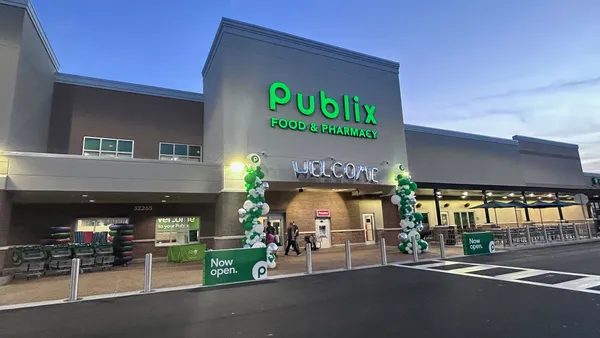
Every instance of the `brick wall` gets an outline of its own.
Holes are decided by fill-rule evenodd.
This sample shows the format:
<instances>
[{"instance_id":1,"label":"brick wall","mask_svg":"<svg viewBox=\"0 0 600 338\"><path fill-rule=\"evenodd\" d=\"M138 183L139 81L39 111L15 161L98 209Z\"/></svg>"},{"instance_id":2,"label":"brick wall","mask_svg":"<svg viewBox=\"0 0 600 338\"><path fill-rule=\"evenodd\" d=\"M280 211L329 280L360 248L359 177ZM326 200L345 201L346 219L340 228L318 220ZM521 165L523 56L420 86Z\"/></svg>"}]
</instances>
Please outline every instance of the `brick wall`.
<instances>
[{"instance_id":1,"label":"brick wall","mask_svg":"<svg viewBox=\"0 0 600 338\"><path fill-rule=\"evenodd\" d=\"M350 240L350 243L365 243L365 231L361 229L357 231L332 232L332 245L340 245L345 244L345 240Z\"/></svg>"},{"instance_id":2,"label":"brick wall","mask_svg":"<svg viewBox=\"0 0 600 338\"><path fill-rule=\"evenodd\" d=\"M390 201L388 197L382 201L382 210L384 221L384 228L399 228L400 217L398 213L398 209L396 205L393 205ZM387 242L387 237L386 240Z\"/></svg>"},{"instance_id":3,"label":"brick wall","mask_svg":"<svg viewBox=\"0 0 600 338\"><path fill-rule=\"evenodd\" d=\"M293 221L297 223L301 232L315 232L315 211L318 209L328 209L331 213L331 226L332 230L346 229L362 229L362 222L358 205L359 200L352 197L350 193L342 193L321 191L317 192L311 191L306 191L301 193L295 192L276 192L268 191L265 197L273 213L274 212L285 213L288 224Z\"/></svg>"}]
</instances>

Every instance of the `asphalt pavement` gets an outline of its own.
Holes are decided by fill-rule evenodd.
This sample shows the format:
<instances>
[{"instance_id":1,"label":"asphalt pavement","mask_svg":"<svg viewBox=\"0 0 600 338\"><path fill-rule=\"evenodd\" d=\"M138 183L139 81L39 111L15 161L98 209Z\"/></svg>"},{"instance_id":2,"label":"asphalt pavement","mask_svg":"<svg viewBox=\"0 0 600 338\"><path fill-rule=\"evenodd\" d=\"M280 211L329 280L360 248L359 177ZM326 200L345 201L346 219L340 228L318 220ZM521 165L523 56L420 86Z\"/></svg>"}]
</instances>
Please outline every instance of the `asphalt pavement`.
<instances>
[{"instance_id":1,"label":"asphalt pavement","mask_svg":"<svg viewBox=\"0 0 600 338\"><path fill-rule=\"evenodd\" d=\"M424 270L389 266L385 267L274 280L216 288L207 288L57 305L0 312L0 334L1 338L16 337L142 337L148 338L209 337L370 337L484 337L488 338L575 337L600 337L600 295L583 293L487 279L467 277Z\"/></svg>"},{"instance_id":2,"label":"asphalt pavement","mask_svg":"<svg viewBox=\"0 0 600 338\"><path fill-rule=\"evenodd\" d=\"M549 246L531 249L500 252L492 255L476 256L469 256L458 258L452 258L452 261L457 261L482 264L487 264L527 268L534 269L550 270L566 272L600 275L600 241L583 242L560 246Z\"/></svg>"}]
</instances>

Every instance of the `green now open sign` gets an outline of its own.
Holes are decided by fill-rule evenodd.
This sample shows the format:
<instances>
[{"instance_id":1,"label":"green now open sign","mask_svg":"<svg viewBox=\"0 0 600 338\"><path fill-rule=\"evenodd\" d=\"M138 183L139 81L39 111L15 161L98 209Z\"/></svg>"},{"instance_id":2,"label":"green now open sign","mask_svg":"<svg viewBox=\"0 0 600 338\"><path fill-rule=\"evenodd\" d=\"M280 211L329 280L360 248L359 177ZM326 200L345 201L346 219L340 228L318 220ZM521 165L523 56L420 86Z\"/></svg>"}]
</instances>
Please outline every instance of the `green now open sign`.
<instances>
[{"instance_id":1,"label":"green now open sign","mask_svg":"<svg viewBox=\"0 0 600 338\"><path fill-rule=\"evenodd\" d=\"M487 254L495 252L494 236L492 232L474 232L472 233L463 233L463 251L465 255L470 255Z\"/></svg>"},{"instance_id":2,"label":"green now open sign","mask_svg":"<svg viewBox=\"0 0 600 338\"><path fill-rule=\"evenodd\" d=\"M266 248L245 248L241 249L211 250L206 251L204 258L204 285L214 285L239 282L266 279L267 277L267 255Z\"/></svg>"}]
</instances>

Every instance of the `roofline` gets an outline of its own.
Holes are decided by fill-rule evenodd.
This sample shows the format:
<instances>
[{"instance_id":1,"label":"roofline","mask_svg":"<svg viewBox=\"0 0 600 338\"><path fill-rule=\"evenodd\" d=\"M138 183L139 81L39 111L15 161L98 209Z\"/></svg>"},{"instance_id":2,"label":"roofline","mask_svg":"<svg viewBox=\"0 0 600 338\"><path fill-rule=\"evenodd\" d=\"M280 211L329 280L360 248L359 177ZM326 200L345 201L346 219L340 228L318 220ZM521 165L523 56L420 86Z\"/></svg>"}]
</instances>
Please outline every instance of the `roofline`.
<instances>
[{"instance_id":1,"label":"roofline","mask_svg":"<svg viewBox=\"0 0 600 338\"><path fill-rule=\"evenodd\" d=\"M223 17L221 20L209 52L202 70L203 77L207 74L225 29L229 28L256 34L263 37L262 41L269 41L269 39L274 39L290 43L299 47L303 47L310 50L314 53L325 55L325 53L333 54L345 60L353 60L357 63L370 66L379 69L398 73L400 63L389 60L354 51L309 39L252 24Z\"/></svg>"},{"instance_id":2,"label":"roofline","mask_svg":"<svg viewBox=\"0 0 600 338\"><path fill-rule=\"evenodd\" d=\"M34 8L30 0L0 0L0 4L6 5L19 8L25 9L33 24L44 47L56 71L60 70L60 64L40 23Z\"/></svg>"},{"instance_id":3,"label":"roofline","mask_svg":"<svg viewBox=\"0 0 600 338\"><path fill-rule=\"evenodd\" d=\"M55 83L74 85L93 88L132 93L146 95L185 100L197 102L204 102L204 95L200 93L177 90L151 86L109 80L62 73L55 73Z\"/></svg>"},{"instance_id":4,"label":"roofline","mask_svg":"<svg viewBox=\"0 0 600 338\"><path fill-rule=\"evenodd\" d=\"M600 173L588 172L583 172L583 175L586 177L600 177Z\"/></svg>"},{"instance_id":5,"label":"roofline","mask_svg":"<svg viewBox=\"0 0 600 338\"><path fill-rule=\"evenodd\" d=\"M475 134L461 132L442 129L420 126L415 125L405 124L405 131L419 132L443 136L454 137L472 140L495 143L511 145L518 145L518 141Z\"/></svg>"},{"instance_id":6,"label":"roofline","mask_svg":"<svg viewBox=\"0 0 600 338\"><path fill-rule=\"evenodd\" d=\"M520 141L536 143L551 145L555 146L566 147L575 149L579 149L579 146L576 144L567 143L548 140L530 137L526 136L516 135L512 137L513 140Z\"/></svg>"}]
</instances>

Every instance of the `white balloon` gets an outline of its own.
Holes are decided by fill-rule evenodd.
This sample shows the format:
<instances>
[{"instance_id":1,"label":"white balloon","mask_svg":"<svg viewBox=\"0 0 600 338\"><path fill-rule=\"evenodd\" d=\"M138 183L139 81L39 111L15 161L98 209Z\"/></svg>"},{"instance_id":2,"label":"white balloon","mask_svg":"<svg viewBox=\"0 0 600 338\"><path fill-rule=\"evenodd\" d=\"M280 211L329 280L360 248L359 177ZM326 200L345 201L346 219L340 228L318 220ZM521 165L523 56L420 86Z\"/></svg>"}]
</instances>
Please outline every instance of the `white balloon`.
<instances>
[{"instance_id":1,"label":"white balloon","mask_svg":"<svg viewBox=\"0 0 600 338\"><path fill-rule=\"evenodd\" d=\"M255 181L256 184L258 185L262 185L262 180L257 177Z\"/></svg>"},{"instance_id":2,"label":"white balloon","mask_svg":"<svg viewBox=\"0 0 600 338\"><path fill-rule=\"evenodd\" d=\"M270 210L270 206L266 203L264 203L262 209L262 214L263 216L268 214Z\"/></svg>"},{"instance_id":3,"label":"white balloon","mask_svg":"<svg viewBox=\"0 0 600 338\"><path fill-rule=\"evenodd\" d=\"M250 210L253 206L254 208L254 205L250 200L246 200L243 205L243 208L247 210Z\"/></svg>"},{"instance_id":4,"label":"white balloon","mask_svg":"<svg viewBox=\"0 0 600 338\"><path fill-rule=\"evenodd\" d=\"M258 195L263 196L264 196L265 190L263 187L260 187L256 188L256 191Z\"/></svg>"},{"instance_id":5,"label":"white balloon","mask_svg":"<svg viewBox=\"0 0 600 338\"><path fill-rule=\"evenodd\" d=\"M396 195L392 195L391 198L391 203L395 205L398 205L399 204L401 200L400 196Z\"/></svg>"},{"instance_id":6,"label":"white balloon","mask_svg":"<svg viewBox=\"0 0 600 338\"><path fill-rule=\"evenodd\" d=\"M256 198L258 195L258 193L256 189L250 189L248 193L252 196Z\"/></svg>"},{"instance_id":7,"label":"white balloon","mask_svg":"<svg viewBox=\"0 0 600 338\"><path fill-rule=\"evenodd\" d=\"M276 266L276 262L274 261L270 262L267 262L267 267L270 269L274 269Z\"/></svg>"},{"instance_id":8,"label":"white balloon","mask_svg":"<svg viewBox=\"0 0 600 338\"><path fill-rule=\"evenodd\" d=\"M254 232L261 233L263 230L263 225L261 224L255 224L252 229L253 229Z\"/></svg>"},{"instance_id":9,"label":"white balloon","mask_svg":"<svg viewBox=\"0 0 600 338\"><path fill-rule=\"evenodd\" d=\"M263 242L257 241L259 242L255 242L252 246L252 248L265 248L266 246ZM255 238L257 238L256 236Z\"/></svg>"},{"instance_id":10,"label":"white balloon","mask_svg":"<svg viewBox=\"0 0 600 338\"><path fill-rule=\"evenodd\" d=\"M278 246L274 243L270 243L268 246L268 249L271 251L276 251L278 250Z\"/></svg>"},{"instance_id":11,"label":"white balloon","mask_svg":"<svg viewBox=\"0 0 600 338\"><path fill-rule=\"evenodd\" d=\"M244 219L242 218L240 218L238 219L240 223L244 223Z\"/></svg>"}]
</instances>

